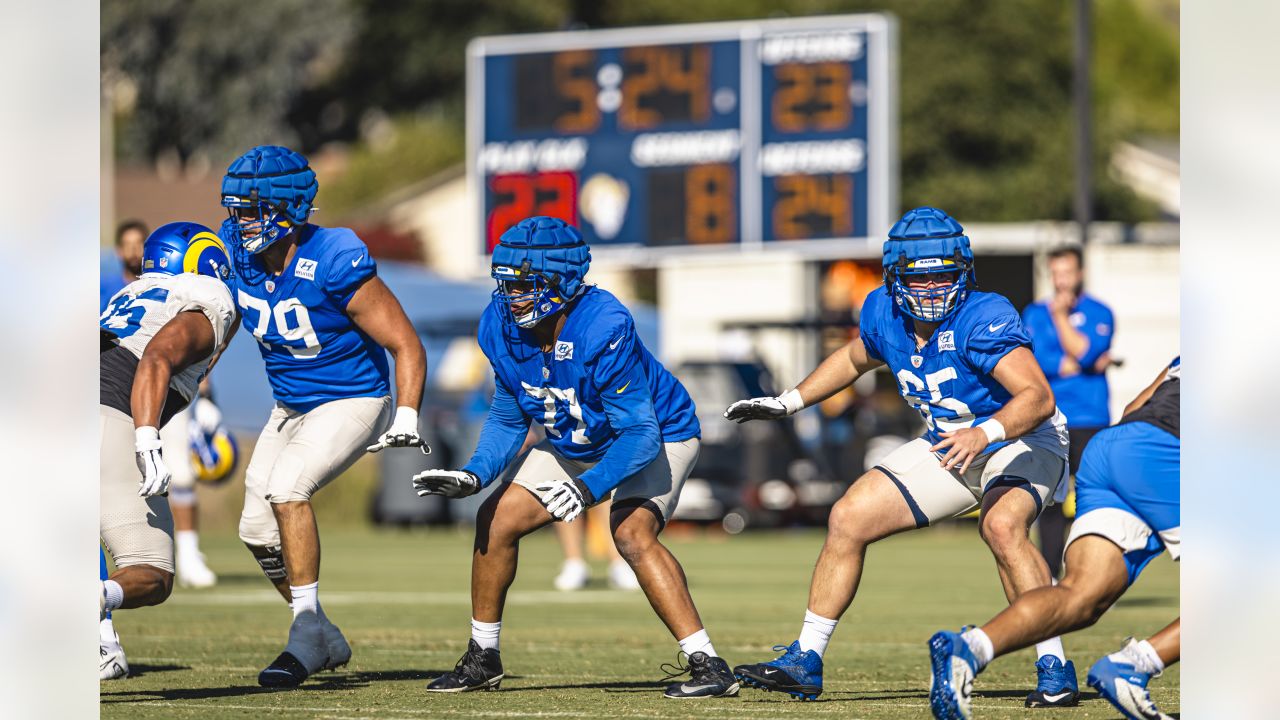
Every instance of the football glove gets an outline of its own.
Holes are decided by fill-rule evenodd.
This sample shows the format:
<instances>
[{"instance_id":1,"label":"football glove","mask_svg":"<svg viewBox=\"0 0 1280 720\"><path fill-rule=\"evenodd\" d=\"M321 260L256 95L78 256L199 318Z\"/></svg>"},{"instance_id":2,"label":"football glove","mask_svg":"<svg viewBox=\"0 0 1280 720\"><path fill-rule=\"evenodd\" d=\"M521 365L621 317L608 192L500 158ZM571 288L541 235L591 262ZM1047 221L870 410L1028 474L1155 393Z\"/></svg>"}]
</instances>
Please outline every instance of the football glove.
<instances>
[{"instance_id":1,"label":"football glove","mask_svg":"<svg viewBox=\"0 0 1280 720\"><path fill-rule=\"evenodd\" d=\"M571 522L579 516L585 508L586 503L581 492L576 485L571 482L561 480L543 483L535 487L536 494L539 500L553 517L564 522Z\"/></svg>"},{"instance_id":2,"label":"football glove","mask_svg":"<svg viewBox=\"0 0 1280 720\"><path fill-rule=\"evenodd\" d=\"M155 427L146 426L135 429L136 462L142 476L139 493L142 498L166 494L171 477L171 473L163 460L159 432Z\"/></svg>"},{"instance_id":3,"label":"football glove","mask_svg":"<svg viewBox=\"0 0 1280 720\"><path fill-rule=\"evenodd\" d=\"M367 451L373 453L389 447L419 447L424 454L430 454L431 450L429 446L424 443L418 432L418 414L416 410L409 407L401 406L397 409L390 428L380 436L377 442L367 447Z\"/></svg>"},{"instance_id":4,"label":"football glove","mask_svg":"<svg viewBox=\"0 0 1280 720\"><path fill-rule=\"evenodd\" d=\"M775 420L790 416L804 408L804 403L798 390L793 389L777 397L760 397L737 401L728 407L723 416L740 424L750 420L764 419Z\"/></svg>"},{"instance_id":5,"label":"football glove","mask_svg":"<svg viewBox=\"0 0 1280 720\"><path fill-rule=\"evenodd\" d=\"M454 471L433 469L414 475L412 479L412 484L419 497L433 494L449 498L459 498L469 496L479 491L480 485L479 479L469 471Z\"/></svg>"}]
</instances>

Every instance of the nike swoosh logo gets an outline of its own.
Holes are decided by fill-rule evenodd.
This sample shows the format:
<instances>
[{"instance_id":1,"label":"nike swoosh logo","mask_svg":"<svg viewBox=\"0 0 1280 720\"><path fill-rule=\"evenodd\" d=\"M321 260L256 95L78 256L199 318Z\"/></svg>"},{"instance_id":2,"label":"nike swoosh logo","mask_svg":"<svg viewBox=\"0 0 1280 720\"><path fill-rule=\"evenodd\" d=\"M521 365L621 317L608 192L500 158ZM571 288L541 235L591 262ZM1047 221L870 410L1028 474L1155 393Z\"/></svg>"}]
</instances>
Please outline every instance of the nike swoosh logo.
<instances>
[{"instance_id":1,"label":"nike swoosh logo","mask_svg":"<svg viewBox=\"0 0 1280 720\"><path fill-rule=\"evenodd\" d=\"M697 692L706 689L719 687L715 684L697 685L682 684L680 689L684 692L689 693Z\"/></svg>"},{"instance_id":2,"label":"nike swoosh logo","mask_svg":"<svg viewBox=\"0 0 1280 720\"><path fill-rule=\"evenodd\" d=\"M989 324L988 329L992 333L996 332L1008 324L1008 320L998 325L993 324Z\"/></svg>"},{"instance_id":3,"label":"nike swoosh logo","mask_svg":"<svg viewBox=\"0 0 1280 720\"><path fill-rule=\"evenodd\" d=\"M1045 701L1050 702L1056 702L1070 695L1070 691L1069 691L1054 695L1046 694L1042 695Z\"/></svg>"},{"instance_id":4,"label":"nike swoosh logo","mask_svg":"<svg viewBox=\"0 0 1280 720\"><path fill-rule=\"evenodd\" d=\"M620 394L625 391L630 384L630 380L629 382L620 388L616 390L616 393Z\"/></svg>"},{"instance_id":5,"label":"nike swoosh logo","mask_svg":"<svg viewBox=\"0 0 1280 720\"><path fill-rule=\"evenodd\" d=\"M363 259L363 255L352 261L352 266L354 267L358 266L359 262Z\"/></svg>"},{"instance_id":6,"label":"nike swoosh logo","mask_svg":"<svg viewBox=\"0 0 1280 720\"><path fill-rule=\"evenodd\" d=\"M617 345L621 342L622 338L620 338L609 344L608 346L610 350L615 349Z\"/></svg>"}]
</instances>

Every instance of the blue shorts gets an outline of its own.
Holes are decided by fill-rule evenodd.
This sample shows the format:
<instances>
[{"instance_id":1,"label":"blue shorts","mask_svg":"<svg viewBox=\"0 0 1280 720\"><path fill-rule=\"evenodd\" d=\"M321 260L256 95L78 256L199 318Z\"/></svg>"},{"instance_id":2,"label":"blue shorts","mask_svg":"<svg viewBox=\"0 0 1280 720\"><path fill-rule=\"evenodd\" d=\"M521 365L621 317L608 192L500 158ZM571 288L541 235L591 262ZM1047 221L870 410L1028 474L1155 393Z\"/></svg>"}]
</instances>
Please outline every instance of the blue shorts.
<instances>
[{"instance_id":1,"label":"blue shorts","mask_svg":"<svg viewBox=\"0 0 1280 720\"><path fill-rule=\"evenodd\" d=\"M1084 535L1099 535L1113 541L1123 551L1130 585L1150 561L1167 549L1176 561L1180 555L1180 439L1148 423L1134 422L1108 428L1098 433L1086 447L1076 479L1077 516L1066 545Z\"/></svg>"}]
</instances>

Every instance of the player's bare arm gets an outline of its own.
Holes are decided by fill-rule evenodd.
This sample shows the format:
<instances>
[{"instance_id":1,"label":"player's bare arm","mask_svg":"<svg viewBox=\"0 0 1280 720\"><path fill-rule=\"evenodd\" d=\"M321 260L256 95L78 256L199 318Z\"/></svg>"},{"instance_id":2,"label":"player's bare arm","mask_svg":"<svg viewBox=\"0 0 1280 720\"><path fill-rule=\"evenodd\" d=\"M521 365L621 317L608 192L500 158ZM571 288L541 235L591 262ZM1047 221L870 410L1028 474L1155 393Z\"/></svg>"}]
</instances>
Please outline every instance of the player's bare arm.
<instances>
[{"instance_id":1,"label":"player's bare arm","mask_svg":"<svg viewBox=\"0 0 1280 720\"><path fill-rule=\"evenodd\" d=\"M882 361L870 357L861 338L856 338L830 355L794 389L787 392L778 397L753 398L736 402L727 409L723 416L740 423L755 419L777 419L791 415L804 408L823 401L850 385L863 374L883 365Z\"/></svg>"},{"instance_id":2,"label":"player's bare arm","mask_svg":"<svg viewBox=\"0 0 1280 720\"><path fill-rule=\"evenodd\" d=\"M398 300L381 279L375 276L365 281L354 293L346 308L346 312L356 326L389 352L394 359L397 406L391 425L367 451L376 452L388 447L420 447L425 454L431 451L418 434L418 413L421 403L426 372L426 358L424 348Z\"/></svg>"},{"instance_id":3,"label":"player's bare arm","mask_svg":"<svg viewBox=\"0 0 1280 720\"><path fill-rule=\"evenodd\" d=\"M1122 417L1131 413L1142 407L1151 398L1155 391L1164 381L1168 373L1168 368L1162 370L1152 383L1142 391L1129 403L1125 407L1120 417Z\"/></svg>"},{"instance_id":4,"label":"player's bare arm","mask_svg":"<svg viewBox=\"0 0 1280 720\"><path fill-rule=\"evenodd\" d=\"M208 379L221 356L229 346L231 338L234 338L240 327L241 321L241 316L238 311L226 336L226 340L221 347L217 348L216 352L212 355L206 368L205 375L200 384L199 391L201 397L210 397L209 383Z\"/></svg>"},{"instance_id":5,"label":"player's bare arm","mask_svg":"<svg viewBox=\"0 0 1280 720\"><path fill-rule=\"evenodd\" d=\"M930 449L934 451L947 450L940 462L943 467L964 472L972 461L991 443L1014 438L1031 431L1054 414L1055 402L1052 392L1030 349L1018 347L1006 354L997 364L990 375L1012 395L1010 400L987 421L977 426L939 434L943 439Z\"/></svg>"},{"instance_id":6,"label":"player's bare arm","mask_svg":"<svg viewBox=\"0 0 1280 720\"><path fill-rule=\"evenodd\" d=\"M416 408L421 406L427 364L425 351L399 301L380 278L372 277L358 288L347 305L346 312L356 325L390 353L395 363L395 378L398 406Z\"/></svg>"},{"instance_id":7,"label":"player's bare arm","mask_svg":"<svg viewBox=\"0 0 1280 720\"><path fill-rule=\"evenodd\" d=\"M170 320L149 342L138 365L131 394L132 417L136 428L157 427L172 376L189 366L209 356L214 351L215 335L210 321L200 311L185 311Z\"/></svg>"},{"instance_id":8,"label":"player's bare arm","mask_svg":"<svg viewBox=\"0 0 1280 720\"><path fill-rule=\"evenodd\" d=\"M830 355L796 387L806 407L825 400L851 384L860 376L884 364L880 361L872 359L868 354L860 336Z\"/></svg>"}]
</instances>

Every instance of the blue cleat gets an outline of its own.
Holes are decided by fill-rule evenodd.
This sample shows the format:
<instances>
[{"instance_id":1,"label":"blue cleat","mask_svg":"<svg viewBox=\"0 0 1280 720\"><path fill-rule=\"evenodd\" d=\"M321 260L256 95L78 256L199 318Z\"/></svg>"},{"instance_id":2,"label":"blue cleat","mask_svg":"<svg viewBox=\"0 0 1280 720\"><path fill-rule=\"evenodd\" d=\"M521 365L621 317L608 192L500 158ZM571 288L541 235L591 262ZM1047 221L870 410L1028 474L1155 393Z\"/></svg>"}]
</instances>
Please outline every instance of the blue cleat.
<instances>
[{"instance_id":1,"label":"blue cleat","mask_svg":"<svg viewBox=\"0 0 1280 720\"><path fill-rule=\"evenodd\" d=\"M1170 720L1170 716L1159 711L1150 697L1147 685L1152 676L1137 670L1134 665L1126 661L1123 651L1099 659L1091 668L1087 676L1087 683L1096 690L1129 720Z\"/></svg>"},{"instance_id":2,"label":"blue cleat","mask_svg":"<svg viewBox=\"0 0 1280 720\"><path fill-rule=\"evenodd\" d=\"M976 657L959 632L941 631L930 637L929 646L932 673L930 680L930 704L934 717L940 720L970 720L972 700L971 696L973 680L978 672Z\"/></svg>"},{"instance_id":3,"label":"blue cleat","mask_svg":"<svg viewBox=\"0 0 1280 720\"><path fill-rule=\"evenodd\" d=\"M1064 664L1056 656L1046 655L1038 660L1035 665L1038 678L1037 689L1027 696L1025 706L1029 708L1046 707L1072 707L1078 705L1079 693L1074 664L1069 660Z\"/></svg>"},{"instance_id":4,"label":"blue cleat","mask_svg":"<svg viewBox=\"0 0 1280 720\"><path fill-rule=\"evenodd\" d=\"M787 646L774 646L773 650L784 650L784 654L772 661L766 663L739 665L734 668L734 675L745 685L765 690L785 692L801 700L815 700L823 692L822 683L823 660L815 650L801 652L798 640Z\"/></svg>"}]
</instances>

